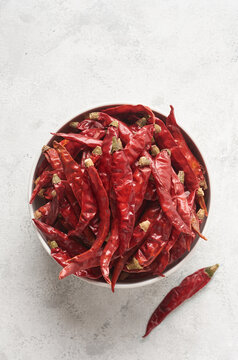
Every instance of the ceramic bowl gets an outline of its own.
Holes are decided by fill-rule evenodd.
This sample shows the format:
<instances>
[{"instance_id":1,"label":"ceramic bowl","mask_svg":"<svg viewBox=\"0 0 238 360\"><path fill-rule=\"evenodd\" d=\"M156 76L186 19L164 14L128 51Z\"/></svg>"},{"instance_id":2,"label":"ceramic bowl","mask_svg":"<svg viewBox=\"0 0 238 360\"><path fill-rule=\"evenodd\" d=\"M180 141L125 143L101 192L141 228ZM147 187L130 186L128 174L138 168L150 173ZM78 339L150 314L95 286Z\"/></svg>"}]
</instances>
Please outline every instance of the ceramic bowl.
<instances>
[{"instance_id":1,"label":"ceramic bowl","mask_svg":"<svg viewBox=\"0 0 238 360\"><path fill-rule=\"evenodd\" d=\"M209 212L211 192L209 177L206 164L202 155L192 138L181 128L181 130L186 141L193 153L201 164L205 171L205 176L208 186L208 188L205 193L205 198L208 211ZM125 289L139 287L152 284L163 278L150 275L142 279L118 281L115 288ZM65 123L57 132L70 132L69 122L73 121L82 121L88 113L93 112L101 111L106 108L120 105L118 104L110 104L92 108L82 112L74 118ZM185 260L187 261L193 252L194 252L199 240L198 235L192 245L190 252L186 252L183 256L168 266L164 273L166 277L179 268L183 264ZM44 157L40 151L38 153L30 175L28 200L30 199L32 191L34 187L34 180L35 180L37 171ZM50 257L50 249L45 239L40 232L37 227L33 224L38 238L44 248ZM34 216L34 212L43 204L42 199L36 198L32 205L29 205L31 220ZM94 280L83 278L78 278L89 283L99 286L110 287L104 280ZM158 111L154 109L152 109L156 116L165 121L166 117ZM51 137L46 145L52 146L53 142L56 138L55 136ZM201 232L202 232L208 219L205 218L201 226Z\"/></svg>"}]
</instances>

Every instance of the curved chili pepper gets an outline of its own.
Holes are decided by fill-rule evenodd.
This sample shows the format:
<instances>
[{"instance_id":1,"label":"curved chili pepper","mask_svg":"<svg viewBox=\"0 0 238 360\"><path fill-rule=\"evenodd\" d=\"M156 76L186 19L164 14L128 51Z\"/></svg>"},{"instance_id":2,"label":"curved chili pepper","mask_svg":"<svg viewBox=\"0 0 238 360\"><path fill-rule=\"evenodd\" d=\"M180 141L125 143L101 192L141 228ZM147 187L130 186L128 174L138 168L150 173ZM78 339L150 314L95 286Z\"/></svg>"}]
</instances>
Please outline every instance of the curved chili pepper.
<instances>
[{"instance_id":1,"label":"curved chili pepper","mask_svg":"<svg viewBox=\"0 0 238 360\"><path fill-rule=\"evenodd\" d=\"M156 118L156 124L160 126L161 130L159 133L154 133L154 137L158 146L162 149L166 148L171 150L171 156L172 162L174 166L179 172L182 168L185 174L185 184L186 184L189 191L197 190L199 186L199 184L195 175L191 168L186 159L177 145L172 135L162 120Z\"/></svg>"},{"instance_id":2,"label":"curved chili pepper","mask_svg":"<svg viewBox=\"0 0 238 360\"><path fill-rule=\"evenodd\" d=\"M184 186L183 186L174 170L172 168L172 183L173 187L172 188L174 193L172 198L176 198L177 206L177 210L182 219L186 225L190 228L191 228L191 210L188 203L186 195L184 191Z\"/></svg>"},{"instance_id":3,"label":"curved chili pepper","mask_svg":"<svg viewBox=\"0 0 238 360\"><path fill-rule=\"evenodd\" d=\"M77 217L78 219L80 216L80 208L76 198L73 192L71 187L67 181L62 181L64 185L65 190L65 194L67 199L71 205L73 209L75 214Z\"/></svg>"},{"instance_id":4,"label":"curved chili pepper","mask_svg":"<svg viewBox=\"0 0 238 360\"><path fill-rule=\"evenodd\" d=\"M151 167L152 173L155 179L157 192L160 204L163 211L170 221L173 226L180 231L188 234L193 235L191 230L189 228L184 222L181 218L176 209L173 203L172 198L170 194L171 184L171 161L170 156L166 150L162 150L156 157L155 160L151 162Z\"/></svg>"},{"instance_id":5,"label":"curved chili pepper","mask_svg":"<svg viewBox=\"0 0 238 360\"><path fill-rule=\"evenodd\" d=\"M95 128L104 129L104 126L99 122L94 120L88 119L86 119L80 122L72 122L68 125L70 125L70 127L75 128L82 131L85 130Z\"/></svg>"},{"instance_id":6,"label":"curved chili pepper","mask_svg":"<svg viewBox=\"0 0 238 360\"><path fill-rule=\"evenodd\" d=\"M206 189L207 187L203 172L201 167L198 161L189 148L176 121L173 106L170 106L171 110L169 115L166 119L166 125L169 130L171 133L177 145L180 149L184 156L187 160L191 168L195 174L199 181L199 184Z\"/></svg>"},{"instance_id":7,"label":"curved chili pepper","mask_svg":"<svg viewBox=\"0 0 238 360\"><path fill-rule=\"evenodd\" d=\"M88 138L101 139L105 136L106 132L104 129L96 128L92 128L90 129L86 129L81 132L80 135L90 137Z\"/></svg>"},{"instance_id":8,"label":"curved chili pepper","mask_svg":"<svg viewBox=\"0 0 238 360\"><path fill-rule=\"evenodd\" d=\"M142 128L136 133L132 136L131 137L124 150L125 153L128 159L128 161L130 165L134 163L141 154L146 147L146 146L151 144L151 140L153 136L154 129L154 125L147 125Z\"/></svg>"},{"instance_id":9,"label":"curved chili pepper","mask_svg":"<svg viewBox=\"0 0 238 360\"><path fill-rule=\"evenodd\" d=\"M45 222L45 220L46 220L49 213L49 211L51 206L51 202L48 202L42 206L35 211L34 214L34 218L37 220L41 220L39 221Z\"/></svg>"},{"instance_id":10,"label":"curved chili pepper","mask_svg":"<svg viewBox=\"0 0 238 360\"><path fill-rule=\"evenodd\" d=\"M65 148L58 143L54 141L54 146L57 150L60 156L63 166L65 175L67 180L73 191L75 196L81 207L81 211L79 220L77 226L69 235L72 236L79 236L84 230L95 215L97 211L97 207L95 199L92 193L91 187L86 178L83 174L79 166L73 159L70 155Z\"/></svg>"},{"instance_id":11,"label":"curved chili pepper","mask_svg":"<svg viewBox=\"0 0 238 360\"><path fill-rule=\"evenodd\" d=\"M146 190L144 197L145 200L154 201L158 200L157 190L156 189L155 182L153 181L149 178L149 179Z\"/></svg>"},{"instance_id":12,"label":"curved chili pepper","mask_svg":"<svg viewBox=\"0 0 238 360\"><path fill-rule=\"evenodd\" d=\"M187 160L190 166L198 180L200 186L206 189L207 187L206 181L201 167L198 161L189 148L176 121L174 113L174 109L173 106L170 106L171 110L169 115L166 120L166 125L167 127L170 131L173 136L174 139L181 152ZM199 203L202 209L206 210L205 211L206 216L208 215L206 205L204 199L204 194L199 197Z\"/></svg>"},{"instance_id":13,"label":"curved chili pepper","mask_svg":"<svg viewBox=\"0 0 238 360\"><path fill-rule=\"evenodd\" d=\"M135 221L135 197L133 183L133 177L131 169L129 165L128 159L119 142L115 136L114 143L112 147L113 155L112 153L111 176L111 181L112 187L114 191L117 202L117 208L119 219L119 236L120 242L119 249L121 256L128 248L129 244L133 230Z\"/></svg>"},{"instance_id":14,"label":"curved chili pepper","mask_svg":"<svg viewBox=\"0 0 238 360\"><path fill-rule=\"evenodd\" d=\"M136 118L136 120L133 124L129 125L129 128L133 134L140 130L141 128L147 124L147 120L146 117L141 117L143 118Z\"/></svg>"},{"instance_id":15,"label":"curved chili pepper","mask_svg":"<svg viewBox=\"0 0 238 360\"><path fill-rule=\"evenodd\" d=\"M44 147L43 145L42 152L43 152L45 157L52 168L54 170L61 170L62 172L62 165L59 156L57 152L54 148L48 147L50 146L45 145Z\"/></svg>"},{"instance_id":16,"label":"curved chili pepper","mask_svg":"<svg viewBox=\"0 0 238 360\"><path fill-rule=\"evenodd\" d=\"M32 204L32 203L39 192L39 191L51 181L52 176L52 172L48 171L44 171L40 176L38 179L37 183L32 193L30 201L30 204Z\"/></svg>"},{"instance_id":17,"label":"curved chili pepper","mask_svg":"<svg viewBox=\"0 0 238 360\"><path fill-rule=\"evenodd\" d=\"M122 105L110 108L104 110L104 112L112 116L124 115L127 116L127 114L133 113L143 113L148 115L150 122L155 123L155 117L153 111L148 107L140 104L138 105Z\"/></svg>"},{"instance_id":18,"label":"curved chili pepper","mask_svg":"<svg viewBox=\"0 0 238 360\"><path fill-rule=\"evenodd\" d=\"M140 247L137 251L132 260L131 269L140 269L149 266L159 254L161 252L168 241L170 235L171 229L171 225L169 221L162 211L161 211L155 221L151 228L146 240Z\"/></svg>"},{"instance_id":19,"label":"curved chili pepper","mask_svg":"<svg viewBox=\"0 0 238 360\"><path fill-rule=\"evenodd\" d=\"M118 222L118 221L117 217L113 219L111 227L111 231L110 236L105 246L101 257L100 258L100 265L102 274L104 278L109 285L111 285L111 281L109 277L109 266L113 255L118 248L119 244Z\"/></svg>"},{"instance_id":20,"label":"curved chili pepper","mask_svg":"<svg viewBox=\"0 0 238 360\"><path fill-rule=\"evenodd\" d=\"M60 279L67 276L71 274L75 267L70 264L76 264L82 262L95 256L95 255L102 245L109 231L110 221L110 214L108 197L98 173L91 160L89 158L86 162L86 167L87 171L92 187L95 196L97 200L99 212L100 219L101 221L99 227L98 235L95 241L90 249L86 252L80 256L76 256L68 261L68 264L60 274Z\"/></svg>"},{"instance_id":21,"label":"curved chili pepper","mask_svg":"<svg viewBox=\"0 0 238 360\"><path fill-rule=\"evenodd\" d=\"M90 138L84 135L72 133L51 133L52 135L65 138L65 139L79 143L81 145L85 145L91 148L95 148L97 146L101 146L102 144L102 140L97 139L93 138Z\"/></svg>"},{"instance_id":22,"label":"curved chili pepper","mask_svg":"<svg viewBox=\"0 0 238 360\"><path fill-rule=\"evenodd\" d=\"M63 267L67 265L67 260L71 258L67 252L68 251L63 250L58 247L51 249L51 256ZM100 268L89 268L91 269L86 269L80 270L75 273L76 276L81 277L86 277L92 279L97 279L101 277L102 276L101 273Z\"/></svg>"},{"instance_id":23,"label":"curved chili pepper","mask_svg":"<svg viewBox=\"0 0 238 360\"><path fill-rule=\"evenodd\" d=\"M33 220L35 224L38 228L45 236L47 240L52 241L56 241L62 249L67 251L71 257L85 252L87 249L82 245L78 242L74 240L69 238L66 234L51 226L39 221L40 220L33 219Z\"/></svg>"},{"instance_id":24,"label":"curved chili pepper","mask_svg":"<svg viewBox=\"0 0 238 360\"><path fill-rule=\"evenodd\" d=\"M186 277L179 285L171 290L162 301L153 313L149 320L144 337L145 337L157 326L163 321L168 314L180 305L186 300L190 298L207 284L211 279L215 272L219 266L218 264L212 266L200 269L191 275Z\"/></svg>"},{"instance_id":25,"label":"curved chili pepper","mask_svg":"<svg viewBox=\"0 0 238 360\"><path fill-rule=\"evenodd\" d=\"M157 204L153 203L145 212L140 220L140 222L134 229L132 237L130 241L129 248L127 252L122 257L117 260L114 269L112 279L112 291L114 292L115 285L124 267L128 260L136 251L142 243L147 235L150 228L154 222L160 211L160 206Z\"/></svg>"},{"instance_id":26,"label":"curved chili pepper","mask_svg":"<svg viewBox=\"0 0 238 360\"><path fill-rule=\"evenodd\" d=\"M124 144L127 144L129 142L130 138L132 135L132 133L128 126L124 123L114 118L103 112L94 112L89 114L90 119L95 119L101 122L106 127L107 127L113 123L118 123L118 129L120 138Z\"/></svg>"},{"instance_id":27,"label":"curved chili pepper","mask_svg":"<svg viewBox=\"0 0 238 360\"><path fill-rule=\"evenodd\" d=\"M143 202L148 183L149 178L151 173L151 168L147 165L151 164L149 159L145 157L141 157L139 160L138 167L137 165L136 169L133 174L133 181L135 197L135 211L136 213L141 206Z\"/></svg>"},{"instance_id":28,"label":"curved chili pepper","mask_svg":"<svg viewBox=\"0 0 238 360\"><path fill-rule=\"evenodd\" d=\"M100 162L98 166L98 171L104 187L108 195L110 192L110 179L111 167L112 157L111 153L112 145L112 141L113 137L118 136L118 128L115 126L109 126L107 133L103 141L102 148L102 156L100 160Z\"/></svg>"}]
</instances>

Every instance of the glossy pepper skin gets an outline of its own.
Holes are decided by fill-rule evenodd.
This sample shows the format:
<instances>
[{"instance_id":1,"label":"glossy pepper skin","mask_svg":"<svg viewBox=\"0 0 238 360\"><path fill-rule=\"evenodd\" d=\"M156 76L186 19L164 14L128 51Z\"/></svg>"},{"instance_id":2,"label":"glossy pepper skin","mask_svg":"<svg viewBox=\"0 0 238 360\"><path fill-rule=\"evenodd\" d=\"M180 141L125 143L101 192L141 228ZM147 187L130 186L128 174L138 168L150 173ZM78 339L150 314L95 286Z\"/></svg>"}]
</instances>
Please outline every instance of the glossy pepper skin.
<instances>
[{"instance_id":1,"label":"glossy pepper skin","mask_svg":"<svg viewBox=\"0 0 238 360\"><path fill-rule=\"evenodd\" d=\"M157 204L152 204L146 211L140 220L140 223L134 229L132 237L130 241L129 248L126 253L116 261L114 268L112 279L112 291L114 292L115 285L125 265L129 259L136 251L143 242L147 235L149 230L156 218L160 212L160 206ZM150 225L146 228L140 224L147 223L145 224Z\"/></svg>"},{"instance_id":2,"label":"glossy pepper skin","mask_svg":"<svg viewBox=\"0 0 238 360\"><path fill-rule=\"evenodd\" d=\"M74 256L78 254L80 254L86 251L87 249L82 245L78 242L74 240L69 238L66 234L51 226L39 221L40 220L33 219L33 220L35 224L38 228L44 235L47 239L49 241L56 241L59 246L64 250L68 252L70 256Z\"/></svg>"},{"instance_id":3,"label":"glossy pepper skin","mask_svg":"<svg viewBox=\"0 0 238 360\"><path fill-rule=\"evenodd\" d=\"M205 286L211 279L213 275L217 269L219 265L217 264L212 266L200 269L191 275L186 277L181 283L180 285L174 288L169 292L156 309L149 320L145 334L143 337L145 337L157 326L163 321L168 314L180 305L186 300L193 296L197 292Z\"/></svg>"},{"instance_id":4,"label":"glossy pepper skin","mask_svg":"<svg viewBox=\"0 0 238 360\"><path fill-rule=\"evenodd\" d=\"M117 119L116 119L109 115L104 112L94 112L89 115L91 119L96 119L102 123L104 127L108 127L109 126L116 121L118 124L119 137L123 143L123 144L127 144L129 142L130 138L132 135L132 133L128 126L124 123Z\"/></svg>"},{"instance_id":5,"label":"glossy pepper skin","mask_svg":"<svg viewBox=\"0 0 238 360\"><path fill-rule=\"evenodd\" d=\"M95 128L104 129L104 126L99 122L95 120L87 119L84 120L80 122L72 122L70 123L70 127L83 131L89 129Z\"/></svg>"},{"instance_id":6,"label":"glossy pepper skin","mask_svg":"<svg viewBox=\"0 0 238 360\"><path fill-rule=\"evenodd\" d=\"M63 166L65 175L68 182L72 189L77 200L81 207L81 211L78 223L76 228L70 232L69 236L80 236L93 218L96 214L97 210L97 206L96 201L93 195L90 184L88 181L86 176L82 172L79 165L73 159L70 155L65 148L58 143L54 141L54 145L58 152L60 156Z\"/></svg>"},{"instance_id":7,"label":"glossy pepper skin","mask_svg":"<svg viewBox=\"0 0 238 360\"><path fill-rule=\"evenodd\" d=\"M173 226L180 231L188 234L193 235L191 231L181 218L177 211L175 206L174 206L170 192L171 188L171 175L172 177L171 162L170 156L167 151L168 150L164 150L159 153L151 164L151 169L156 183L156 187L159 200L161 207L163 211L170 221Z\"/></svg>"},{"instance_id":8,"label":"glossy pepper skin","mask_svg":"<svg viewBox=\"0 0 238 360\"><path fill-rule=\"evenodd\" d=\"M64 250L58 247L59 248L55 248L51 249L51 256L63 267L67 265L67 260L71 259L70 258L69 254ZM93 268L80 270L75 273L76 276L81 277L86 277L92 279L98 279L102 276L101 273L100 268L96 267Z\"/></svg>"},{"instance_id":9,"label":"glossy pepper skin","mask_svg":"<svg viewBox=\"0 0 238 360\"><path fill-rule=\"evenodd\" d=\"M139 164L136 168L133 174L133 181L135 197L135 212L137 212L141 206L143 202L148 184L149 179L151 172L150 166L148 165L141 165Z\"/></svg>"},{"instance_id":10,"label":"glossy pepper skin","mask_svg":"<svg viewBox=\"0 0 238 360\"><path fill-rule=\"evenodd\" d=\"M105 137L102 144L102 154L98 167L98 171L104 187L108 195L109 195L110 191L110 176L111 170L112 156L111 152L112 148L112 143L113 137L117 137L118 135L118 128L114 126L109 126Z\"/></svg>"},{"instance_id":11,"label":"glossy pepper skin","mask_svg":"<svg viewBox=\"0 0 238 360\"><path fill-rule=\"evenodd\" d=\"M87 162L86 168L93 191L95 197L97 201L99 213L100 221L98 233L97 237L91 248L82 255L76 256L68 261L68 265L62 270L60 274L60 278L63 278L75 272L75 268L77 268L77 264L85 261L95 256L97 252L101 247L109 231L110 221L110 215L109 202L108 197L98 173L91 160L86 160Z\"/></svg>"},{"instance_id":12,"label":"glossy pepper skin","mask_svg":"<svg viewBox=\"0 0 238 360\"><path fill-rule=\"evenodd\" d=\"M112 153L111 176L111 185L115 195L119 220L119 236L120 242L119 251L121 255L128 249L129 244L133 231L135 220L135 198L133 182L133 176L132 171L129 164L128 159L125 153L122 149L118 149Z\"/></svg>"},{"instance_id":13,"label":"glossy pepper skin","mask_svg":"<svg viewBox=\"0 0 238 360\"><path fill-rule=\"evenodd\" d=\"M158 145L160 149L168 149L171 151L171 155L172 163L177 171L183 169L185 176L185 183L189 191L197 190L199 188L199 184L197 179L188 162L177 145L172 135L162 120L156 118L155 120L156 124L160 126L161 130L160 132L154 135L155 140Z\"/></svg>"},{"instance_id":14,"label":"glossy pepper skin","mask_svg":"<svg viewBox=\"0 0 238 360\"><path fill-rule=\"evenodd\" d=\"M136 133L132 136L131 137L124 150L125 154L127 157L129 164L131 165L135 162L146 147L151 144L151 140L153 135L154 130L154 126L152 125L147 125L142 128Z\"/></svg>"},{"instance_id":15,"label":"glossy pepper skin","mask_svg":"<svg viewBox=\"0 0 238 360\"><path fill-rule=\"evenodd\" d=\"M168 241L171 231L171 225L167 217L161 211L159 215L155 221L146 240L138 250L134 257L137 261L140 267L144 267L149 266L160 253Z\"/></svg>"},{"instance_id":16,"label":"glossy pepper skin","mask_svg":"<svg viewBox=\"0 0 238 360\"><path fill-rule=\"evenodd\" d=\"M151 123L155 123L155 117L153 111L148 107L140 104L138 105L122 105L106 109L103 111L110 115L115 117L123 115L122 116L124 117L128 115L129 114L143 113L147 115Z\"/></svg>"},{"instance_id":17,"label":"glossy pepper skin","mask_svg":"<svg viewBox=\"0 0 238 360\"><path fill-rule=\"evenodd\" d=\"M79 143L81 145L85 145L91 148L95 148L97 146L101 146L102 144L102 140L97 139L93 138L90 138L84 135L72 133L50 133L55 136L62 137L65 139Z\"/></svg>"}]
</instances>

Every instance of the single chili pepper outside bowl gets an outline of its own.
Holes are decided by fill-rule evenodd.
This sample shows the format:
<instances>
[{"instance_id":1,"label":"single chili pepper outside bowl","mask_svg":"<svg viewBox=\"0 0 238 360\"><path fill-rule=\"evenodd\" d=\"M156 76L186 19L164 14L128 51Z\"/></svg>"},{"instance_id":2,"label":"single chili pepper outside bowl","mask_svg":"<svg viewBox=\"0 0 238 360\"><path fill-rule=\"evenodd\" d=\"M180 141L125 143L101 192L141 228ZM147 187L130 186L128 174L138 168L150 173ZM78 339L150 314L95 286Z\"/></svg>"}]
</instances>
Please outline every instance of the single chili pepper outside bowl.
<instances>
[{"instance_id":1,"label":"single chili pepper outside bowl","mask_svg":"<svg viewBox=\"0 0 238 360\"><path fill-rule=\"evenodd\" d=\"M195 143L185 130L180 127L180 129L188 145L192 152L198 160L205 172L205 177L208 187L205 194L205 199L208 212L209 215L209 211L211 199L211 186L207 166L200 151ZM152 276L151 274L137 279L130 280L118 281L115 287L118 289L126 289L139 287L153 284L164 277L158 276ZM65 133L70 131L70 126L68 125L72 122L82 121L88 113L99 112L105 109L121 105L122 104L109 104L95 107L82 112L62 126L56 133ZM197 235L191 247L190 252L186 251L182 256L172 263L168 265L163 274L167 277L179 268L185 260L188 261L198 242L199 236ZM28 204L33 190L37 172L44 158L42 151L36 155L30 175L28 190ZM44 200L38 197L37 197L33 203L34 204L29 204L29 210L31 219L34 218L34 213L40 206L44 204ZM35 229L39 240L50 257L51 255L51 251L45 239L37 228L33 223L34 229ZM82 280L95 285L105 287L111 287L102 279L96 280L85 278L81 278ZM166 116L160 113L158 110L152 109L156 117L158 117L165 122ZM58 140L58 136L53 136L45 144L49 146L52 146L54 140ZM203 220L201 227L201 232L202 232L208 220L208 217Z\"/></svg>"}]
</instances>

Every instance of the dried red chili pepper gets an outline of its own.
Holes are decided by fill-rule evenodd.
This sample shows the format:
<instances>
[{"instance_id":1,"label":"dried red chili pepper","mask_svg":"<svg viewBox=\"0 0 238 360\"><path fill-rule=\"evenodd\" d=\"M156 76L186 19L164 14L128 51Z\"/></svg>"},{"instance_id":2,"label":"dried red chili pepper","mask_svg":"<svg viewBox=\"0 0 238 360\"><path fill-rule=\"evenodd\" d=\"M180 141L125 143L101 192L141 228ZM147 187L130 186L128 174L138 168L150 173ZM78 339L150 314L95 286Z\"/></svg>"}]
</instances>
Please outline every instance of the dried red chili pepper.
<instances>
[{"instance_id":1,"label":"dried red chili pepper","mask_svg":"<svg viewBox=\"0 0 238 360\"><path fill-rule=\"evenodd\" d=\"M67 252L68 251L63 250L58 247L56 247L51 249L51 256L63 267L67 265L67 260L71 258ZM76 276L81 277L86 277L92 279L97 279L101 277L102 276L101 273L100 268L89 268L91 269L86 269L80 270L75 273Z\"/></svg>"},{"instance_id":2,"label":"dried red chili pepper","mask_svg":"<svg viewBox=\"0 0 238 360\"><path fill-rule=\"evenodd\" d=\"M150 122L155 123L155 117L153 111L148 107L140 104L138 105L122 105L110 108L104 110L104 112L110 115L111 116L115 116L122 115L127 116L128 114L143 113L148 115Z\"/></svg>"},{"instance_id":3,"label":"dried red chili pepper","mask_svg":"<svg viewBox=\"0 0 238 360\"><path fill-rule=\"evenodd\" d=\"M113 190L115 194L118 214L119 218L119 236L120 242L119 249L121 256L128 248L129 244L133 230L135 221L135 198L133 182L133 177L131 169L129 165L128 159L125 153L122 149L121 143L114 136L113 141L112 150L111 179L111 183Z\"/></svg>"},{"instance_id":4,"label":"dried red chili pepper","mask_svg":"<svg viewBox=\"0 0 238 360\"><path fill-rule=\"evenodd\" d=\"M58 154L56 150L55 149L50 147L46 145L44 145L42 149L42 153L43 152L45 157L52 168L54 170L61 170L62 172L62 165Z\"/></svg>"},{"instance_id":5,"label":"dried red chili pepper","mask_svg":"<svg viewBox=\"0 0 238 360\"><path fill-rule=\"evenodd\" d=\"M145 157L141 157L139 160L138 165L135 170L133 174L133 181L135 197L135 212L139 211L138 210L141 206L143 202L148 183L149 178L151 173L150 164L150 159L149 159Z\"/></svg>"},{"instance_id":6,"label":"dried red chili pepper","mask_svg":"<svg viewBox=\"0 0 238 360\"><path fill-rule=\"evenodd\" d=\"M79 236L84 230L95 215L97 211L96 201L92 193L91 187L87 179L83 174L79 166L73 159L70 155L65 148L58 143L54 141L54 146L57 150L60 156L63 166L65 175L67 180L73 191L75 196L81 207L81 211L79 220L76 229L70 232L70 236Z\"/></svg>"},{"instance_id":7,"label":"dried red chili pepper","mask_svg":"<svg viewBox=\"0 0 238 360\"><path fill-rule=\"evenodd\" d=\"M95 119L101 122L106 127L116 122L118 125L118 129L120 138L124 144L127 144L129 142L130 138L132 135L132 133L128 126L124 123L114 118L103 112L94 112L89 114L90 119Z\"/></svg>"},{"instance_id":8,"label":"dried red chili pepper","mask_svg":"<svg viewBox=\"0 0 238 360\"><path fill-rule=\"evenodd\" d=\"M127 252L122 257L117 260L114 269L112 279L112 291L114 292L115 285L124 267L128 260L136 251L142 243L147 235L150 228L154 222L160 211L160 206L154 203L149 207L147 209L140 220L140 222L134 229L132 237L130 241L129 248Z\"/></svg>"},{"instance_id":9,"label":"dried red chili pepper","mask_svg":"<svg viewBox=\"0 0 238 360\"><path fill-rule=\"evenodd\" d=\"M154 201L158 200L157 192L154 180L150 180L152 179L150 177L149 179L146 190L144 197L145 200Z\"/></svg>"},{"instance_id":10,"label":"dried red chili pepper","mask_svg":"<svg viewBox=\"0 0 238 360\"><path fill-rule=\"evenodd\" d=\"M80 216L80 208L76 198L72 190L72 189L67 181L62 181L64 185L66 198L67 198L73 209L75 214L77 217L78 219Z\"/></svg>"},{"instance_id":11,"label":"dried red chili pepper","mask_svg":"<svg viewBox=\"0 0 238 360\"><path fill-rule=\"evenodd\" d=\"M35 211L34 214L34 218L37 220L41 220L39 221L45 222L45 220L46 220L49 213L49 211L51 206L51 202L48 202L42 206Z\"/></svg>"},{"instance_id":12,"label":"dried red chili pepper","mask_svg":"<svg viewBox=\"0 0 238 360\"><path fill-rule=\"evenodd\" d=\"M156 309L153 313L149 320L144 337L145 337L157 326L163 321L168 314L180 305L186 300L193 296L197 292L205 286L211 279L217 269L219 265L217 264L212 266L200 269L191 275L186 277L180 284L180 285L174 288L169 292Z\"/></svg>"},{"instance_id":13,"label":"dried red chili pepper","mask_svg":"<svg viewBox=\"0 0 238 360\"><path fill-rule=\"evenodd\" d=\"M186 184L189 191L197 190L199 186L197 179L186 159L177 145L172 135L162 120L156 118L156 124L160 126L161 130L158 134L154 133L154 137L158 146L162 149L166 148L171 150L171 156L172 162L176 170L178 171L182 169L184 171L185 175L185 184Z\"/></svg>"},{"instance_id":14,"label":"dried red chili pepper","mask_svg":"<svg viewBox=\"0 0 238 360\"><path fill-rule=\"evenodd\" d=\"M180 231L188 234L193 235L191 231L181 218L176 209L173 203L172 198L170 194L171 186L171 178L172 174L171 165L171 160L167 150L162 150L151 163L151 169L156 183L156 187L159 200L161 207L163 211L170 221L173 226Z\"/></svg>"},{"instance_id":15,"label":"dried red chili pepper","mask_svg":"<svg viewBox=\"0 0 238 360\"><path fill-rule=\"evenodd\" d=\"M102 144L102 140L97 139L93 138L90 138L84 135L72 133L51 133L52 135L65 138L65 139L79 143L81 145L85 145L91 148L95 148L97 146L101 146Z\"/></svg>"},{"instance_id":16,"label":"dried red chili pepper","mask_svg":"<svg viewBox=\"0 0 238 360\"><path fill-rule=\"evenodd\" d=\"M95 255L102 245L109 231L110 221L110 214L108 197L98 173L91 160L89 158L86 162L86 167L87 171L92 187L95 198L96 196L99 212L100 220L98 235L95 241L90 249L86 252L80 256L77 256L69 260L66 268L65 266L64 272L60 274L60 278L65 277L73 273L75 268L74 264L81 263L95 256Z\"/></svg>"},{"instance_id":17,"label":"dried red chili pepper","mask_svg":"<svg viewBox=\"0 0 238 360\"><path fill-rule=\"evenodd\" d=\"M71 257L85 252L87 249L82 245L78 242L74 240L69 238L66 234L51 226L39 221L40 220L33 219L33 220L35 224L38 228L45 236L48 241L56 241L62 249L67 251Z\"/></svg>"},{"instance_id":18,"label":"dried red chili pepper","mask_svg":"<svg viewBox=\"0 0 238 360\"><path fill-rule=\"evenodd\" d=\"M137 251L132 260L135 265L133 268L140 269L149 266L160 253L168 241L171 231L171 225L167 217L161 212L155 221L152 227L146 240L140 247Z\"/></svg>"},{"instance_id":19,"label":"dried red chili pepper","mask_svg":"<svg viewBox=\"0 0 238 360\"><path fill-rule=\"evenodd\" d=\"M176 143L187 160L191 168L195 174L199 181L200 186L202 186L205 190L207 187L206 182L201 166L198 161L189 148L176 121L173 106L170 106L171 110L169 115L166 119L166 125L167 127L170 131Z\"/></svg>"},{"instance_id":20,"label":"dried red chili pepper","mask_svg":"<svg viewBox=\"0 0 238 360\"><path fill-rule=\"evenodd\" d=\"M128 260L135 252L145 238L152 223L148 220L146 220L142 222L137 226L136 226L133 232L133 235L131 240L130 247L116 262L113 273L112 278L111 286L113 293L117 281L124 267Z\"/></svg>"},{"instance_id":21,"label":"dried red chili pepper","mask_svg":"<svg viewBox=\"0 0 238 360\"><path fill-rule=\"evenodd\" d=\"M30 201L30 204L32 204L32 203L39 192L40 190L50 182L52 177L52 173L49 171L44 171L37 180L37 183L32 193Z\"/></svg>"},{"instance_id":22,"label":"dried red chili pepper","mask_svg":"<svg viewBox=\"0 0 238 360\"><path fill-rule=\"evenodd\" d=\"M167 127L170 131L177 145L181 151L181 152L187 160L190 166L198 180L199 184L199 185L205 189L207 189L207 186L205 178L201 167L198 161L189 148L176 121L174 113L174 109L171 105L171 110L169 115L166 120L166 125ZM203 194L201 195L200 195L198 200L201 207L201 208L205 210L206 217L208 215L206 205L204 199L204 194Z\"/></svg>"},{"instance_id":23,"label":"dried red chili pepper","mask_svg":"<svg viewBox=\"0 0 238 360\"><path fill-rule=\"evenodd\" d=\"M146 146L151 144L151 140L153 136L154 130L154 126L152 125L147 125L142 128L136 133L132 136L131 137L124 150L125 153L128 159L129 164L132 165L138 158L146 147Z\"/></svg>"},{"instance_id":24,"label":"dried red chili pepper","mask_svg":"<svg viewBox=\"0 0 238 360\"><path fill-rule=\"evenodd\" d=\"M109 285L111 284L111 281L109 277L109 266L113 255L116 251L118 249L119 243L118 223L118 219L117 218L113 218L111 228L111 232L108 240L103 250L102 256L100 258L100 265L102 274L104 278Z\"/></svg>"},{"instance_id":25,"label":"dried red chili pepper","mask_svg":"<svg viewBox=\"0 0 238 360\"><path fill-rule=\"evenodd\" d=\"M70 127L75 128L82 131L85 130L95 128L104 129L104 126L99 122L94 120L88 119L86 119L80 122L72 122L68 125L70 125Z\"/></svg>"},{"instance_id":26,"label":"dried red chili pepper","mask_svg":"<svg viewBox=\"0 0 238 360\"><path fill-rule=\"evenodd\" d=\"M133 134L140 130L141 128L147 124L147 120L146 117L141 117L143 118L136 118L136 120L133 124L129 125L129 128Z\"/></svg>"},{"instance_id":27,"label":"dried red chili pepper","mask_svg":"<svg viewBox=\"0 0 238 360\"><path fill-rule=\"evenodd\" d=\"M104 187L108 195L110 192L110 179L111 167L112 157L111 153L112 145L112 141L113 137L118 136L118 130L117 125L119 124L114 122L114 125L109 126L107 133L103 141L102 148L102 156L100 160L100 162L98 166L98 171L101 179L103 183Z\"/></svg>"},{"instance_id":28,"label":"dried red chili pepper","mask_svg":"<svg viewBox=\"0 0 238 360\"><path fill-rule=\"evenodd\" d=\"M96 128L90 128L92 129L87 129L82 131L80 134L80 135L90 137L88 138L101 139L105 136L106 132L104 129Z\"/></svg>"}]
</instances>

